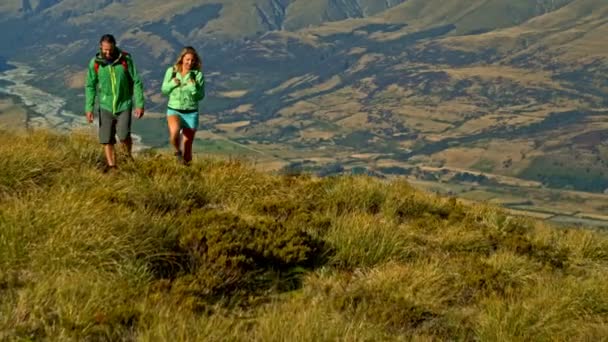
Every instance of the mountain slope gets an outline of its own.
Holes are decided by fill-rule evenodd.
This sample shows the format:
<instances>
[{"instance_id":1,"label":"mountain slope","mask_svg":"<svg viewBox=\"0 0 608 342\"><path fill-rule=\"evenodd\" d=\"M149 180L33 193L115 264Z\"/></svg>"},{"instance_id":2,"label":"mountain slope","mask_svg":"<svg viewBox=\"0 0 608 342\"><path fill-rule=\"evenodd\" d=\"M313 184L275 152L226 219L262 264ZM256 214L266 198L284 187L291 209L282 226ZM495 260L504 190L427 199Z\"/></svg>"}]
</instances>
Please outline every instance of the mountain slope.
<instances>
[{"instance_id":1,"label":"mountain slope","mask_svg":"<svg viewBox=\"0 0 608 342\"><path fill-rule=\"evenodd\" d=\"M451 23L457 26L455 34L468 34L521 24L529 19L558 9L566 4L573 2L573 0L533 0L516 0L512 1L494 0L470 0L445 2L440 0L425 1L421 0L410 0L384 15L388 21L407 22L411 21L435 25Z\"/></svg>"},{"instance_id":2,"label":"mountain slope","mask_svg":"<svg viewBox=\"0 0 608 342\"><path fill-rule=\"evenodd\" d=\"M317 26L330 21L336 21L356 17L366 17L383 11L404 1L405 0L394 0L382 2L367 0L245 0L241 1L223 0L173 1L169 2L156 0L128 2L116 1L92 1L68 0L34 3L11 0L0 8L0 15L7 17L18 15L29 16L47 16L58 19L65 18L69 23L79 26L85 26L99 20L110 19L127 22L131 25L139 25L150 22L162 23L172 25L172 20L187 21L191 31L186 34L189 39L202 36L229 37L233 38L250 37L266 31L279 29L296 30L303 27Z\"/></svg>"},{"instance_id":3,"label":"mountain slope","mask_svg":"<svg viewBox=\"0 0 608 342\"><path fill-rule=\"evenodd\" d=\"M608 15L608 5L604 1L592 0L583 0L574 2L556 11L533 19L519 26L491 32L473 37L456 37L444 39L448 44L452 43L475 51L481 47L503 50L512 59L516 59L522 54L544 53L558 58L563 57L565 62L577 62L587 63L591 60L608 57L605 46L596 42L607 33ZM581 61L582 56L588 58Z\"/></svg>"}]
</instances>

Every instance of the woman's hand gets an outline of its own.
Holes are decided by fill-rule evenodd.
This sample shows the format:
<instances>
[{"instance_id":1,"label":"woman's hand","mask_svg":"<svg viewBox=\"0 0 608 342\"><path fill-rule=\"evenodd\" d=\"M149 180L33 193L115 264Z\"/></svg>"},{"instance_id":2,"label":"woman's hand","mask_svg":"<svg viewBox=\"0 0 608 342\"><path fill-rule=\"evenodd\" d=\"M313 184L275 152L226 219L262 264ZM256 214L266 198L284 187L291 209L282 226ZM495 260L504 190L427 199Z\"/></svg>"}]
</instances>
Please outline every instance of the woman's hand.
<instances>
[{"instance_id":1,"label":"woman's hand","mask_svg":"<svg viewBox=\"0 0 608 342\"><path fill-rule=\"evenodd\" d=\"M179 79L175 78L173 80L176 85L179 86L181 83Z\"/></svg>"}]
</instances>

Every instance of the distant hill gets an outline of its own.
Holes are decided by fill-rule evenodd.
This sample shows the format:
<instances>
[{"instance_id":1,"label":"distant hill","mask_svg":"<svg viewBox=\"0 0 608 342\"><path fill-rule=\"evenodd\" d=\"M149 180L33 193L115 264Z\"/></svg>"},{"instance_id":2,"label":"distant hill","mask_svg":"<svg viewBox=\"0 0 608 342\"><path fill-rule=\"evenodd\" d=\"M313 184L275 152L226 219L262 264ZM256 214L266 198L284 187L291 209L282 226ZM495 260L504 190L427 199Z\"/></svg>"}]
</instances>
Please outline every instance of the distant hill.
<instances>
[{"instance_id":1,"label":"distant hill","mask_svg":"<svg viewBox=\"0 0 608 342\"><path fill-rule=\"evenodd\" d=\"M89 0L21 1L9 0L0 9L0 16L7 18L17 16L25 18L38 18L42 17L67 20L70 24L84 27L102 20L118 20L136 26L148 23L167 25L166 29L184 27L189 31L183 35L190 39L198 37L227 37L232 38L251 37L270 30L283 29L294 31L301 28L320 25L326 22L343 20L350 18L361 18L373 15L404 2L405 0L378 1L372 0L349 0L343 1L327 0L243 0L238 2L230 0L207 0L191 1L179 0L170 2L155 0L126 2L120 1L103 1Z\"/></svg>"}]
</instances>

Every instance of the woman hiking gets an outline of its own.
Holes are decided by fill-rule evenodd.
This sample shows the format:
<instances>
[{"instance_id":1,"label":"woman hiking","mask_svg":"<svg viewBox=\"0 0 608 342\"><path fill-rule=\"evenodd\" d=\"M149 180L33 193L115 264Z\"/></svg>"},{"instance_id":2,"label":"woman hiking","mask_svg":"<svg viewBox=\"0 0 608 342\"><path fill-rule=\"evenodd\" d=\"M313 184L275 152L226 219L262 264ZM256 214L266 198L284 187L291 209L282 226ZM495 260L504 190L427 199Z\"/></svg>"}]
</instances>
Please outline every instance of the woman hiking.
<instances>
[{"instance_id":1,"label":"woman hiking","mask_svg":"<svg viewBox=\"0 0 608 342\"><path fill-rule=\"evenodd\" d=\"M187 166L192 160L192 146L197 129L199 120L199 102L205 97L205 83L204 76L201 70L201 61L199 55L193 47L189 46L183 48L174 65L166 70L161 90L163 94L169 97L167 112L167 120L169 131L169 141L175 150L174 155Z\"/></svg>"}]
</instances>

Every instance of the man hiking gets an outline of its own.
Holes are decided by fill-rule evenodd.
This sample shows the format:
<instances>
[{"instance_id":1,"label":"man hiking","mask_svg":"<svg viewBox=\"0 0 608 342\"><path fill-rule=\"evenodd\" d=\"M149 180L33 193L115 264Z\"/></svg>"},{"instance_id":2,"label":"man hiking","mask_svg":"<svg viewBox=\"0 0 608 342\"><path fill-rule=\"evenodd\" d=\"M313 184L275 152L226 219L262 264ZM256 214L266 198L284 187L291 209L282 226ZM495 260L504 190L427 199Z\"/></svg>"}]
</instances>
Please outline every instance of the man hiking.
<instances>
[{"instance_id":1,"label":"man hiking","mask_svg":"<svg viewBox=\"0 0 608 342\"><path fill-rule=\"evenodd\" d=\"M107 164L105 172L116 168L116 158L114 148L117 135L128 157L131 158L132 143L131 132L131 113L133 106L133 97L135 102L135 115L139 120L144 114L144 104L143 85L139 77L133 61L131 55L117 48L115 38L109 34L101 36L100 43L100 50L95 57L91 59L88 65L88 70L85 88L85 111L88 122L92 123L94 119L93 111L98 88L100 93L99 104L99 141L104 147L104 152Z\"/></svg>"}]
</instances>

